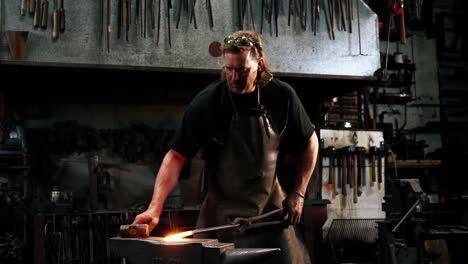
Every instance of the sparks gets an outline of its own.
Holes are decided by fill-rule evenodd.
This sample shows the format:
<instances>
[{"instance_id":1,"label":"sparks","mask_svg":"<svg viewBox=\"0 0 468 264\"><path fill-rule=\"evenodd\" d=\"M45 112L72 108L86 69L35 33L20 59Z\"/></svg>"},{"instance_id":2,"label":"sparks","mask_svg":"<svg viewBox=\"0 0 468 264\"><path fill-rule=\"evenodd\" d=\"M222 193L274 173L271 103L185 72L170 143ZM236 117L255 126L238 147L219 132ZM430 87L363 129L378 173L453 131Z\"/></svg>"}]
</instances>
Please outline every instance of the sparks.
<instances>
[{"instance_id":1,"label":"sparks","mask_svg":"<svg viewBox=\"0 0 468 264\"><path fill-rule=\"evenodd\" d=\"M163 239L166 241L175 241L180 239L186 237L193 235L194 232L192 231L188 231L184 232L178 233L171 235L167 236Z\"/></svg>"}]
</instances>

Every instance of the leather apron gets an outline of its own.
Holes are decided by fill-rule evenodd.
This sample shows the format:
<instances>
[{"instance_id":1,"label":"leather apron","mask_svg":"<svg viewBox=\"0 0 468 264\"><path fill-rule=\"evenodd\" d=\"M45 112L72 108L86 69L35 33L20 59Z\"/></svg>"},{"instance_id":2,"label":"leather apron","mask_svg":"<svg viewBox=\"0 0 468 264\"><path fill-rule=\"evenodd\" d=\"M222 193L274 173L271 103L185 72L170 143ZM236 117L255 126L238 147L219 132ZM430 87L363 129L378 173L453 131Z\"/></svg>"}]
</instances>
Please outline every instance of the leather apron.
<instances>
[{"instance_id":1,"label":"leather apron","mask_svg":"<svg viewBox=\"0 0 468 264\"><path fill-rule=\"evenodd\" d=\"M229 96L234 112L227 131L223 136L215 139L220 145L219 150L213 159L207 159L205 169L208 185L208 189L197 223L197 228L209 227L228 224L238 217L252 217L282 207L282 203L285 198L285 194L276 175L276 166L279 149L280 138L272 120L260 102L259 90L257 87L257 107L238 111L229 90ZM275 258L271 263L311 263L308 254L294 227L290 226L286 228L283 226L240 233L236 231L229 231L217 232L218 239L223 242L234 242L237 248L281 248L281 258ZM213 237L214 234L206 234L198 237Z\"/></svg>"}]
</instances>

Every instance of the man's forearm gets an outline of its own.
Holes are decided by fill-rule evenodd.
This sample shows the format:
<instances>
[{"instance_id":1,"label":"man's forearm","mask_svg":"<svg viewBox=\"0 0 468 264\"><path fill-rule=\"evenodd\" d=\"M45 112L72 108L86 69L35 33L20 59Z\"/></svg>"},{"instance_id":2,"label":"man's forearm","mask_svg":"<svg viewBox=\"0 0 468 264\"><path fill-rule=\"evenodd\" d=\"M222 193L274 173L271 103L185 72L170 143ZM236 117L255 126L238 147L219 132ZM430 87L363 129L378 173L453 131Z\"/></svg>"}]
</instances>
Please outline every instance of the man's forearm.
<instances>
[{"instance_id":1,"label":"man's forearm","mask_svg":"<svg viewBox=\"0 0 468 264\"><path fill-rule=\"evenodd\" d=\"M181 171L184 166L186 162L186 158L173 150L169 150L165 156L162 163L156 178L152 199L148 209L154 210L159 217L163 208L164 201L175 186L177 182L180 175Z\"/></svg>"},{"instance_id":2,"label":"man's forearm","mask_svg":"<svg viewBox=\"0 0 468 264\"><path fill-rule=\"evenodd\" d=\"M310 137L306 147L300 155L299 158L299 162L297 163L298 169L297 167L298 172L294 186L294 191L298 191L302 194L305 194L309 182L316 164L318 153L319 146L318 139L315 131L314 134Z\"/></svg>"}]
</instances>

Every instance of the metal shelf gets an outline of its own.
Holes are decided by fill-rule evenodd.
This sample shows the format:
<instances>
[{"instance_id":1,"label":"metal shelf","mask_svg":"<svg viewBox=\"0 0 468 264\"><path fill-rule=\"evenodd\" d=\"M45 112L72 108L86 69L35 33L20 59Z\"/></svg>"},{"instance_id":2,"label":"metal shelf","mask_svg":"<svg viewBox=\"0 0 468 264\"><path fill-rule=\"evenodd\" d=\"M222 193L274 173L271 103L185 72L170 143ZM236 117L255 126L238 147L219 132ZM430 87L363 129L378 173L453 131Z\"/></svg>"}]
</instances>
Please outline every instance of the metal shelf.
<instances>
[{"instance_id":1,"label":"metal shelf","mask_svg":"<svg viewBox=\"0 0 468 264\"><path fill-rule=\"evenodd\" d=\"M441 160L396 160L396 162L390 161L387 162L387 168L393 168L396 166L397 169L413 169L432 168L436 168L441 167Z\"/></svg>"},{"instance_id":2,"label":"metal shelf","mask_svg":"<svg viewBox=\"0 0 468 264\"><path fill-rule=\"evenodd\" d=\"M376 101L373 97L369 98L371 103L384 104L405 104L414 100L412 96L412 94L390 93L387 93L383 94L378 94L378 97Z\"/></svg>"},{"instance_id":3,"label":"metal shelf","mask_svg":"<svg viewBox=\"0 0 468 264\"><path fill-rule=\"evenodd\" d=\"M26 152L22 151L16 151L4 150L0 150L0 157L7 156L13 156L22 157L26 155Z\"/></svg>"}]
</instances>

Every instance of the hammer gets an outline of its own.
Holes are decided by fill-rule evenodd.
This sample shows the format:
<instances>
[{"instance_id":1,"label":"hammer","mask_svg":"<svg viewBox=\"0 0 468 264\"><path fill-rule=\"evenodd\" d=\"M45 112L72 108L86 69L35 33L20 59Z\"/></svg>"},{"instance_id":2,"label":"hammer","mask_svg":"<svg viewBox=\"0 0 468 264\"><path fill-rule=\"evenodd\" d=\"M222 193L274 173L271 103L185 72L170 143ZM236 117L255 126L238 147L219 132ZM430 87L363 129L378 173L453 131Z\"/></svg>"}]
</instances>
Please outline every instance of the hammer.
<instances>
[{"instance_id":1,"label":"hammer","mask_svg":"<svg viewBox=\"0 0 468 264\"><path fill-rule=\"evenodd\" d=\"M121 225L120 228L120 236L124 238L145 238L149 236L149 232L148 225L146 224L133 224L129 225Z\"/></svg>"}]
</instances>

